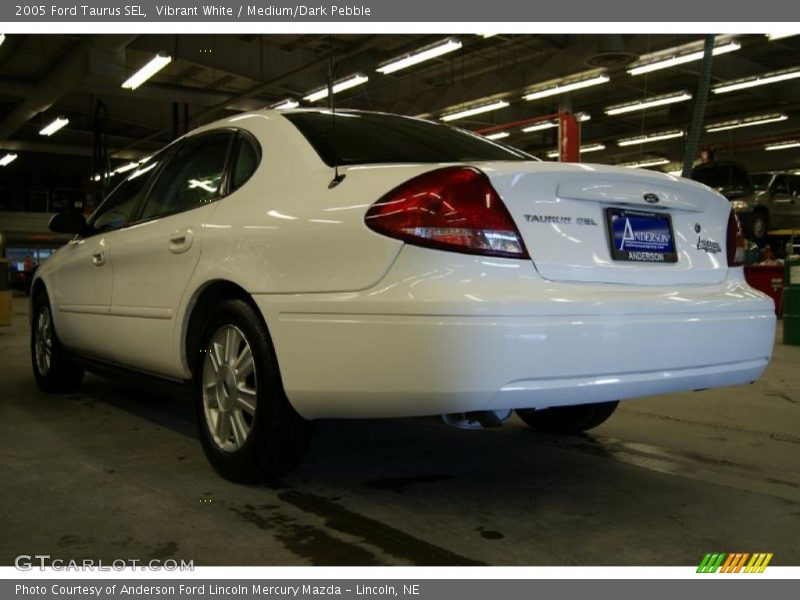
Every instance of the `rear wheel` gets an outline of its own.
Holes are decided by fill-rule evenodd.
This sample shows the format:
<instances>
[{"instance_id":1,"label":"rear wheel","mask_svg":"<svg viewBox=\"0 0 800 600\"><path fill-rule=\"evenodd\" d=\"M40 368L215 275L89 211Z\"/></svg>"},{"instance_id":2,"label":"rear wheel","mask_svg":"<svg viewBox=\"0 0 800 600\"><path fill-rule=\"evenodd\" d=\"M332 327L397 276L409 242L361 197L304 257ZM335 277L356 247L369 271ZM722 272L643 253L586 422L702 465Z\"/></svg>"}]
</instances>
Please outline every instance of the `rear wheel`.
<instances>
[{"instance_id":1,"label":"rear wheel","mask_svg":"<svg viewBox=\"0 0 800 600\"><path fill-rule=\"evenodd\" d=\"M519 409L514 412L530 427L537 432L563 434L576 434L596 427L603 423L613 414L619 403L618 401L549 408L540 410L530 409Z\"/></svg>"},{"instance_id":2,"label":"rear wheel","mask_svg":"<svg viewBox=\"0 0 800 600\"><path fill-rule=\"evenodd\" d=\"M79 387L83 379L84 369L75 363L61 344L57 336L52 316L52 310L46 292L40 292L34 301L30 340L32 364L35 379L41 390L48 392L68 392L73 391Z\"/></svg>"},{"instance_id":3,"label":"rear wheel","mask_svg":"<svg viewBox=\"0 0 800 600\"><path fill-rule=\"evenodd\" d=\"M200 352L195 367L195 405L200 438L206 456L220 475L229 480L240 483L250 483L284 474L300 463L309 445L312 424L294 411L284 393L274 349L265 326L253 308L243 300L228 300L220 305L209 318L201 336Z\"/></svg>"}]
</instances>

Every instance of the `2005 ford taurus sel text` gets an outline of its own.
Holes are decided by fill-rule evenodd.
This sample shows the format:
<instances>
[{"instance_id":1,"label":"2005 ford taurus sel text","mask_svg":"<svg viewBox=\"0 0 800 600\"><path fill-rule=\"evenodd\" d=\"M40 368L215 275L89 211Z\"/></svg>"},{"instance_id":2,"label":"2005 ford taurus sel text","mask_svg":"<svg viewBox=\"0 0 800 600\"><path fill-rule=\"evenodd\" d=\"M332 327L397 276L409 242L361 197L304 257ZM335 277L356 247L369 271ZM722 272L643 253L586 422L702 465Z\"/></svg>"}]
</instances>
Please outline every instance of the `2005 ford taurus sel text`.
<instances>
[{"instance_id":1,"label":"2005 ford taurus sel text","mask_svg":"<svg viewBox=\"0 0 800 600\"><path fill-rule=\"evenodd\" d=\"M313 419L442 415L452 424L468 427L501 423L514 410L534 430L574 434L606 421L621 399L750 382L761 376L771 356L775 322L772 301L746 284L739 263L741 251L738 223L727 200L703 185L665 174L596 165L543 163L513 148L444 125L389 114L297 110L247 113L199 128L138 165L87 220L76 214L55 215L50 228L76 236L38 270L32 288L32 361L36 380L43 390L58 392L77 388L86 369L107 373L121 370L193 387L202 447L219 474L242 483L287 472L303 459Z\"/></svg>"}]
</instances>

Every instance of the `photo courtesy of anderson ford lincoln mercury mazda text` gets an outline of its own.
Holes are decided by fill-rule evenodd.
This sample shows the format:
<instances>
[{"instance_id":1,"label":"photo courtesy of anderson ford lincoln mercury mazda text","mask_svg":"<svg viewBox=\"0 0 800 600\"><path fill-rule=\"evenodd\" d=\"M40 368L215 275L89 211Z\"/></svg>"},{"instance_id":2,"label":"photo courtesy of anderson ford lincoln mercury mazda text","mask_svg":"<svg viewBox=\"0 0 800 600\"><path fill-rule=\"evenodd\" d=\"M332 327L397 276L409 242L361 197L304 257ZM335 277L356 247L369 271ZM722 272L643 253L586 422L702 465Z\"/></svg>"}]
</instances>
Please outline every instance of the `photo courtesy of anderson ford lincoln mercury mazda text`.
<instances>
[{"instance_id":1,"label":"photo courtesy of anderson ford lincoln mercury mazda text","mask_svg":"<svg viewBox=\"0 0 800 600\"><path fill-rule=\"evenodd\" d=\"M192 387L201 442L210 462L223 477L243 483L287 473L303 459L314 419L441 415L451 424L469 428L501 424L513 411L536 432L577 433L604 423L622 399L752 382L764 372L772 352L776 317L771 299L746 285L740 265L744 250L739 225L728 200L705 185L668 174L596 165L541 162L516 149L446 125L388 114L350 111L268 110L243 114L201 127L140 164L87 219L71 212L54 216L50 229L76 236L37 271L31 294L31 351L35 378L43 390L62 393L80 386L84 371L133 372Z\"/></svg>"}]
</instances>

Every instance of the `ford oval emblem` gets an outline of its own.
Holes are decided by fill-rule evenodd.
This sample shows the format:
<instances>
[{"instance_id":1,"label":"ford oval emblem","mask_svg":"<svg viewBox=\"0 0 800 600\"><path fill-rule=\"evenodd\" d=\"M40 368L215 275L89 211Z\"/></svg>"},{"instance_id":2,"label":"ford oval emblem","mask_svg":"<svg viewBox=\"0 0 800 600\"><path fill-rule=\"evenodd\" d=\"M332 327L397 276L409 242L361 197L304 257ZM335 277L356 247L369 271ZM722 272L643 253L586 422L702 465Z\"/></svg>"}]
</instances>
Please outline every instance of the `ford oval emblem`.
<instances>
[{"instance_id":1,"label":"ford oval emblem","mask_svg":"<svg viewBox=\"0 0 800 600\"><path fill-rule=\"evenodd\" d=\"M646 193L643 197L645 201L646 202L650 204L654 204L658 203L660 199L659 198L656 194L652 193Z\"/></svg>"}]
</instances>

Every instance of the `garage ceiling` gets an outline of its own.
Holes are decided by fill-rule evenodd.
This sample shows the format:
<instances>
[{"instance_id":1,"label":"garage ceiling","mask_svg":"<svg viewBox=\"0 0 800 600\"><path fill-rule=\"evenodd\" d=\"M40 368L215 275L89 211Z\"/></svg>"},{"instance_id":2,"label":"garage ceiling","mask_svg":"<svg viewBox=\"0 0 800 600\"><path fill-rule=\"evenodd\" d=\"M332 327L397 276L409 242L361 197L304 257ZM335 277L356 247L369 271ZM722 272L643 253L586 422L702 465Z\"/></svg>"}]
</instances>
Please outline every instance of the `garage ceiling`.
<instances>
[{"instance_id":1,"label":"garage ceiling","mask_svg":"<svg viewBox=\"0 0 800 600\"><path fill-rule=\"evenodd\" d=\"M588 113L592 118L582 125L583 144L602 143L605 149L583 157L588 161L615 164L664 157L673 163L659 168L670 171L683 158L684 138L678 137L658 142L618 146L618 139L688 128L693 102L689 101L608 117L603 110L609 106L685 90L695 95L701 62L697 61L634 77L625 72L638 57L685 44L703 44L699 35L456 35L463 45L459 50L387 76L374 70L382 62L447 37L443 35L7 35L0 49L0 148L20 153L92 155L94 135L94 108L98 99L107 105L109 142L116 164L141 156L169 142L175 134L174 114L181 120L187 110L190 128L237 111L266 107L287 98L300 98L325 84L333 62L336 78L359 72L369 76L368 83L336 95L337 107L378 110L437 118L448 111L500 99L510 102L508 107L453 122L472 131L503 125L510 134L504 141L543 157L556 146L556 129L523 134L513 123L556 112L560 106ZM752 170L800 169L800 149L766 152L767 143L800 138L800 78L726 94L710 94L705 124L768 114L786 115L786 119L765 125L703 133L701 144L717 147L721 155L747 163ZM800 35L772 41L764 35L733 36L742 49L715 57L711 85L783 69L800 66ZM533 101L523 101L522 92L539 83L588 72L606 72L610 83ZM159 52L174 57L169 65L135 91L123 90L119 84ZM39 136L38 131L57 116L68 117L69 125L51 137Z\"/></svg>"}]
</instances>

